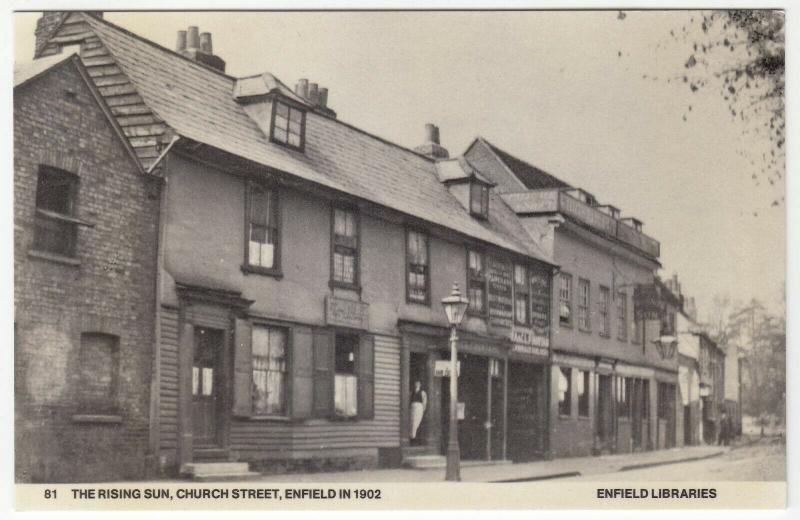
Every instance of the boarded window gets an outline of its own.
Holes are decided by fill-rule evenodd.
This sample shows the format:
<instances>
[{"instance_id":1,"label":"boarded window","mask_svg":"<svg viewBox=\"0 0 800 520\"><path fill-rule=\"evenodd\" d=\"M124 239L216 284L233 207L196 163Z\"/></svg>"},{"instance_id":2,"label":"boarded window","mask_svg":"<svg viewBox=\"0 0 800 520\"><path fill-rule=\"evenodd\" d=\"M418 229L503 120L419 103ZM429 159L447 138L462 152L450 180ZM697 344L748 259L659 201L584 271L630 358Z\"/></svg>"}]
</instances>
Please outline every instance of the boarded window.
<instances>
[{"instance_id":1,"label":"boarded window","mask_svg":"<svg viewBox=\"0 0 800 520\"><path fill-rule=\"evenodd\" d=\"M277 193L274 189L268 189L262 186L251 184L248 187L247 256L247 262L249 266L272 270L278 268L278 256L279 239Z\"/></svg>"},{"instance_id":2,"label":"boarded window","mask_svg":"<svg viewBox=\"0 0 800 520\"><path fill-rule=\"evenodd\" d=\"M252 400L253 414L258 415L284 415L286 410L287 337L286 331L280 328L259 326L252 326L252 360L253 382L253 396Z\"/></svg>"},{"instance_id":3,"label":"boarded window","mask_svg":"<svg viewBox=\"0 0 800 520\"><path fill-rule=\"evenodd\" d=\"M39 170L37 182L35 226L33 248L37 250L68 256L75 256L75 247L77 239L77 222L74 218L74 210L78 181L77 177L67 172L49 167L42 166Z\"/></svg>"},{"instance_id":4,"label":"boarded window","mask_svg":"<svg viewBox=\"0 0 800 520\"><path fill-rule=\"evenodd\" d=\"M417 303L427 303L429 300L429 270L428 247L428 236L422 233L415 231L408 231L407 240L407 271L408 275L407 284L407 292L408 300Z\"/></svg>"},{"instance_id":5,"label":"boarded window","mask_svg":"<svg viewBox=\"0 0 800 520\"><path fill-rule=\"evenodd\" d=\"M79 400L82 411L90 413L110 413L114 414L118 412L117 402L119 379L119 358L118 337L112 335L97 333L83 333L81 337L81 341L79 365L80 374L79 393Z\"/></svg>"},{"instance_id":6,"label":"boarded window","mask_svg":"<svg viewBox=\"0 0 800 520\"><path fill-rule=\"evenodd\" d=\"M304 148L305 118L305 112L295 107L279 101L275 101L273 116L272 135L272 140L278 143L299 149Z\"/></svg>"}]
</instances>

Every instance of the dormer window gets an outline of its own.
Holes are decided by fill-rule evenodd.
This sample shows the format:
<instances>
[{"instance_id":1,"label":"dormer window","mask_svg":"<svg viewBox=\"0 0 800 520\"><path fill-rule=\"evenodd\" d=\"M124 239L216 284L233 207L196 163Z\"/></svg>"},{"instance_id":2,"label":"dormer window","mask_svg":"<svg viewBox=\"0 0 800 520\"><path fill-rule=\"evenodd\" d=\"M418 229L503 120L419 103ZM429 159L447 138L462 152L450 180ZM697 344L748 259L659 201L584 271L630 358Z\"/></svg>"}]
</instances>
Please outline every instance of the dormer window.
<instances>
[{"instance_id":1,"label":"dormer window","mask_svg":"<svg viewBox=\"0 0 800 520\"><path fill-rule=\"evenodd\" d=\"M272 122L271 129L271 140L279 144L302 150L304 146L305 120L305 112L302 110L281 101L275 100L273 104Z\"/></svg>"},{"instance_id":2,"label":"dormer window","mask_svg":"<svg viewBox=\"0 0 800 520\"><path fill-rule=\"evenodd\" d=\"M484 219L488 218L489 204L489 188L487 185L473 181L470 186L470 211L473 216Z\"/></svg>"}]
</instances>

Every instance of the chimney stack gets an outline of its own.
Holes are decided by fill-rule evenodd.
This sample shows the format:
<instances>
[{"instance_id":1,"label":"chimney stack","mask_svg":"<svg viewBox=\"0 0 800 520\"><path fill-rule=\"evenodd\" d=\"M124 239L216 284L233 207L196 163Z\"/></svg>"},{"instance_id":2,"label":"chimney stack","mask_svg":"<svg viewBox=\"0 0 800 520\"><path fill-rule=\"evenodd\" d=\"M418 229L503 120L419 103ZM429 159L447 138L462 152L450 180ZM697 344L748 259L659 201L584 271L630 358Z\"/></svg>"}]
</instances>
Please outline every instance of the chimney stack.
<instances>
[{"instance_id":1,"label":"chimney stack","mask_svg":"<svg viewBox=\"0 0 800 520\"><path fill-rule=\"evenodd\" d=\"M177 34L176 52L192 60L223 72L225 71L225 61L213 54L212 40L212 36L210 32L206 32L200 33L198 26L189 26L187 31L179 30Z\"/></svg>"},{"instance_id":2,"label":"chimney stack","mask_svg":"<svg viewBox=\"0 0 800 520\"><path fill-rule=\"evenodd\" d=\"M310 83L308 91L308 102L309 100L313 106L318 104L318 83Z\"/></svg>"},{"instance_id":3,"label":"chimney stack","mask_svg":"<svg viewBox=\"0 0 800 520\"><path fill-rule=\"evenodd\" d=\"M318 83L309 83L308 79L302 77L296 84L293 92L314 107L316 111L335 118L337 114L327 106L328 100L328 89L325 87L320 87Z\"/></svg>"},{"instance_id":4,"label":"chimney stack","mask_svg":"<svg viewBox=\"0 0 800 520\"><path fill-rule=\"evenodd\" d=\"M328 89L324 87L320 87L322 88L319 88L319 94L318 103L320 107L327 108Z\"/></svg>"},{"instance_id":5,"label":"chimney stack","mask_svg":"<svg viewBox=\"0 0 800 520\"><path fill-rule=\"evenodd\" d=\"M428 122L425 126L425 142L421 145L417 147L413 150L434 160L449 159L449 154L448 150L440 145L440 136L438 126Z\"/></svg>"}]
</instances>

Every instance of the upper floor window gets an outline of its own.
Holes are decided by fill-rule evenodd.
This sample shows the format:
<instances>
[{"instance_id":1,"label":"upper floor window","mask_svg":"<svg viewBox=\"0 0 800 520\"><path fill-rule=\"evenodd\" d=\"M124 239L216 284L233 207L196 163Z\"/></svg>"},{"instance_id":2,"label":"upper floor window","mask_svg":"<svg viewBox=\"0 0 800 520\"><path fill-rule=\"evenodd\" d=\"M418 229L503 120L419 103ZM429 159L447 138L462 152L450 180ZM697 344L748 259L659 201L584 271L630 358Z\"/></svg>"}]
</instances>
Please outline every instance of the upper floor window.
<instances>
[{"instance_id":1,"label":"upper floor window","mask_svg":"<svg viewBox=\"0 0 800 520\"><path fill-rule=\"evenodd\" d=\"M485 274L485 258L483 253L471 250L468 253L468 296L469 304L468 308L469 312L477 314L486 314L486 306L487 280Z\"/></svg>"},{"instance_id":2,"label":"upper floor window","mask_svg":"<svg viewBox=\"0 0 800 520\"><path fill-rule=\"evenodd\" d=\"M36 210L33 249L65 256L75 256L78 220L74 218L75 204L78 182L78 177L65 171L50 167L42 166L39 170L36 195Z\"/></svg>"},{"instance_id":3,"label":"upper floor window","mask_svg":"<svg viewBox=\"0 0 800 520\"><path fill-rule=\"evenodd\" d=\"M341 208L333 208L332 270L332 281L336 284L351 288L358 285L359 255L359 230L357 214L353 210Z\"/></svg>"},{"instance_id":4,"label":"upper floor window","mask_svg":"<svg viewBox=\"0 0 800 520\"><path fill-rule=\"evenodd\" d=\"M286 411L287 345L286 330L279 328L254 325L252 329L252 348L253 392L252 403L254 415L284 415Z\"/></svg>"},{"instance_id":5,"label":"upper floor window","mask_svg":"<svg viewBox=\"0 0 800 520\"><path fill-rule=\"evenodd\" d=\"M246 239L247 255L247 266L276 272L279 268L279 238L278 215L278 199L276 190L249 183L247 191L247 235Z\"/></svg>"},{"instance_id":6,"label":"upper floor window","mask_svg":"<svg viewBox=\"0 0 800 520\"><path fill-rule=\"evenodd\" d=\"M515 322L520 325L527 326L530 322L530 318L529 314L530 310L530 285L528 275L528 271L526 267L521 265L514 265L514 308Z\"/></svg>"},{"instance_id":7,"label":"upper floor window","mask_svg":"<svg viewBox=\"0 0 800 520\"><path fill-rule=\"evenodd\" d=\"M429 303L429 265L428 236L417 231L409 230L407 236L407 297L409 301L417 303Z\"/></svg>"},{"instance_id":8,"label":"upper floor window","mask_svg":"<svg viewBox=\"0 0 800 520\"><path fill-rule=\"evenodd\" d=\"M605 336L610 336L610 292L608 287L600 286L599 290L600 294L598 305L598 311L600 322L600 335Z\"/></svg>"},{"instance_id":9,"label":"upper floor window","mask_svg":"<svg viewBox=\"0 0 800 520\"><path fill-rule=\"evenodd\" d=\"M305 120L305 112L299 109L277 100L273 104L273 112L271 132L271 137L274 142L302 150L304 146Z\"/></svg>"},{"instance_id":10,"label":"upper floor window","mask_svg":"<svg viewBox=\"0 0 800 520\"><path fill-rule=\"evenodd\" d=\"M559 275L559 319L561 324L566 325L572 325L572 275L562 272Z\"/></svg>"},{"instance_id":11,"label":"upper floor window","mask_svg":"<svg viewBox=\"0 0 800 520\"><path fill-rule=\"evenodd\" d=\"M628 317L627 294L623 291L618 291L617 296L617 307L618 329L618 339L622 341L627 341L628 329Z\"/></svg>"},{"instance_id":12,"label":"upper floor window","mask_svg":"<svg viewBox=\"0 0 800 520\"><path fill-rule=\"evenodd\" d=\"M472 215L482 218L487 218L489 209L489 188L487 185L477 182L472 182L470 185L470 211Z\"/></svg>"},{"instance_id":13,"label":"upper floor window","mask_svg":"<svg viewBox=\"0 0 800 520\"><path fill-rule=\"evenodd\" d=\"M590 284L589 280L583 279L579 279L578 284L579 293L578 294L578 324L579 328L586 331L590 330Z\"/></svg>"}]
</instances>

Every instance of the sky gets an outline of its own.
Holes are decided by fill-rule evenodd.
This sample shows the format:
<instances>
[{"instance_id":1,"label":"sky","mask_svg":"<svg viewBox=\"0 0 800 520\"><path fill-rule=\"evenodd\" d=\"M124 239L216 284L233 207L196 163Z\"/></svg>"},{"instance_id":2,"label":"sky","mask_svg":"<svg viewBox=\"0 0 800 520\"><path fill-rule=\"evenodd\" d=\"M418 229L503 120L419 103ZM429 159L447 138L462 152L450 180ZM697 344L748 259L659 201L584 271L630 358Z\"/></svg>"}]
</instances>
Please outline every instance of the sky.
<instances>
[{"instance_id":1,"label":"sky","mask_svg":"<svg viewBox=\"0 0 800 520\"><path fill-rule=\"evenodd\" d=\"M669 37L697 13L682 11L635 11L620 20L616 11L527 12L269 13L173 12L105 13L108 20L168 48L174 48L177 31L193 24L213 34L214 52L227 62L227 72L235 77L270 71L291 86L301 77L329 88L328 102L341 120L409 148L422 143L425 122L439 125L442 143L453 157L463 152L475 136L480 135L499 147L595 195L601 203L610 203L644 222L644 232L661 242L662 277L678 274L685 295L695 297L702 316L707 315L715 293L744 301L756 297L774 309L782 308L786 251L785 206L770 206L783 195L783 185L757 184L751 177L762 165L749 162L769 147L765 139L753 135L748 124L731 117L726 104L714 90L692 93L682 81L664 82L663 77L681 74L690 49ZM15 60L32 60L36 13L15 14Z\"/></svg>"}]
</instances>

